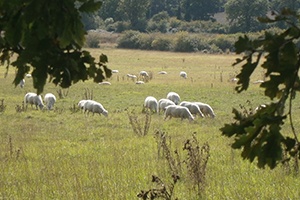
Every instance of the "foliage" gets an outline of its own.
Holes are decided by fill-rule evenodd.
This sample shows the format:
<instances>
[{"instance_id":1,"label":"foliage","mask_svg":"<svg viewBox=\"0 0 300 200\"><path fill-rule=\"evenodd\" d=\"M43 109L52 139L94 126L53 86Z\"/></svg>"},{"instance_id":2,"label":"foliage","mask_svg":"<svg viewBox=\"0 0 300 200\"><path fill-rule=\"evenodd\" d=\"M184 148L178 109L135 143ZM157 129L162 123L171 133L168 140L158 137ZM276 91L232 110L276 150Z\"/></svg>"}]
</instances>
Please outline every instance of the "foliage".
<instances>
[{"instance_id":1,"label":"foliage","mask_svg":"<svg viewBox=\"0 0 300 200\"><path fill-rule=\"evenodd\" d=\"M209 0L211 1L203 0L184 0L183 2L184 18L186 21L197 20L208 20L212 19L213 14L217 12L219 12L218 11L220 7L220 0Z\"/></svg>"},{"instance_id":2,"label":"foliage","mask_svg":"<svg viewBox=\"0 0 300 200\"><path fill-rule=\"evenodd\" d=\"M293 125L293 102L300 87L299 71L300 63L300 48L295 44L295 40L299 39L300 35L300 29L297 25L293 23L294 18L299 19L300 16L293 11L284 9L281 13L272 19L268 18L260 18L262 22L270 23L274 22L283 21L291 26L281 33L273 33L266 31L264 37L251 40L246 35L238 40L235 45L237 54L245 53L242 59L237 59L234 65L244 63L240 72L237 76L238 80L236 90L239 93L248 89L251 75L259 66L261 61L266 58L261 66L265 70L265 75L267 80L260 85L264 90L264 94L272 100L278 100L265 105L265 107L252 114L244 114L233 108L235 123L227 124L221 128L223 135L236 138L231 147L237 149L242 149L242 157L252 162L257 158L257 165L261 168L268 166L272 169L276 167L279 163L283 161L283 149L289 153L289 159L295 157L300 157L299 151L300 146L296 131ZM289 119L293 137L283 135L281 129L288 117Z\"/></svg>"},{"instance_id":3,"label":"foliage","mask_svg":"<svg viewBox=\"0 0 300 200\"><path fill-rule=\"evenodd\" d=\"M268 8L268 1L262 0L256 0L252 1L244 0L229 0L225 5L225 11L227 15L230 22L231 28L231 32L244 32L257 31L262 29L261 24L257 21L257 17L265 16L267 14Z\"/></svg>"},{"instance_id":4,"label":"foliage","mask_svg":"<svg viewBox=\"0 0 300 200\"><path fill-rule=\"evenodd\" d=\"M205 188L206 180L206 170L208 162L210 155L210 147L208 143L206 143L202 146L201 147L194 133L192 138L191 140L189 139L185 142L183 150L187 151L187 156L185 162L188 170L189 180L193 181L193 186L197 189L199 198L203 192Z\"/></svg>"},{"instance_id":5,"label":"foliage","mask_svg":"<svg viewBox=\"0 0 300 200\"><path fill-rule=\"evenodd\" d=\"M151 44L151 47L153 50L168 51L171 49L172 49L172 42L171 40L167 38L161 38L163 37L155 39L154 39Z\"/></svg>"},{"instance_id":6,"label":"foliage","mask_svg":"<svg viewBox=\"0 0 300 200\"><path fill-rule=\"evenodd\" d=\"M22 78L32 70L33 84L38 93L42 93L48 76L51 82L64 88L66 88L81 80L84 81L92 77L95 82L100 82L105 78L103 74L110 78L112 72L107 68L106 64L108 60L105 55L101 55L97 63L89 52L81 49L84 44L85 31L81 19L80 13L89 13L97 10L101 7L101 2L92 0L71 1L67 0L59 0L51 1L45 0L39 1L23 0L22 3L14 1L0 1L0 14L1 12L0 24L1 38L0 36L1 64L7 63L7 70L11 64L15 68L17 72L13 83L17 86ZM15 60L11 63L13 57L13 53L17 55Z\"/></svg>"},{"instance_id":7,"label":"foliage","mask_svg":"<svg viewBox=\"0 0 300 200\"><path fill-rule=\"evenodd\" d=\"M129 48L133 49L138 48L140 40L140 37L141 33L137 31L129 30L130 31L125 31L120 38L119 38L117 43L119 48Z\"/></svg>"}]
</instances>

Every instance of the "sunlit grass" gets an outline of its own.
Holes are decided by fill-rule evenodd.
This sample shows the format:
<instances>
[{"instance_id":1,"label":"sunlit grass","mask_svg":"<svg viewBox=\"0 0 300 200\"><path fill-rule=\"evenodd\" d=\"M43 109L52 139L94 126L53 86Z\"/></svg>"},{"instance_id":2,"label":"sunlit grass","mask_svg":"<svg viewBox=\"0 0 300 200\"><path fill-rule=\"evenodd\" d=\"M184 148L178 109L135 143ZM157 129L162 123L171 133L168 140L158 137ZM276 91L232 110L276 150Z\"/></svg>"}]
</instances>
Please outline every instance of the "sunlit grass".
<instances>
[{"instance_id":1,"label":"sunlit grass","mask_svg":"<svg viewBox=\"0 0 300 200\"><path fill-rule=\"evenodd\" d=\"M170 176L167 163L163 159L158 157L158 148L153 134L158 130L165 132L171 139L172 149L178 149L183 159L185 155L182 151L184 142L195 133L200 144L210 143L210 157L207 168L206 181L206 188L203 199L295 199L299 197L299 177L290 174L281 166L274 170L262 170L242 159L239 151L233 151L230 147L231 140L222 136L219 130L224 124L232 122L232 107L239 108L240 104L250 106L246 101L250 101L252 107L270 101L263 96L263 91L255 84L250 84L250 88L244 93L238 94L234 92L235 84L228 80L240 70L230 65L235 61L236 55L217 55L138 51L112 49L92 50L93 55L107 54L109 59L108 67L121 71L108 80L113 84L109 86L99 85L91 81L81 82L71 86L66 97L57 101L54 111L39 111L29 106L25 112L16 112L15 105L21 105L26 92L34 91L31 79L26 79L25 88L15 87L11 84L15 74L11 67L7 78L3 78L5 67L0 67L0 99L4 99L6 110L0 114L0 197L4 199L137 199L137 193L152 187L151 177L154 173L170 183ZM143 120L142 106L145 97L150 95L159 99L165 97L170 90L180 94L182 100L201 101L210 104L216 113L216 119L198 118L193 122L178 119L164 120L163 115L152 114L149 133L142 137L135 134L129 122L127 112L133 111ZM109 112L108 118L97 115L85 115L80 111L74 112L71 108L83 98L86 89L93 92L93 99L102 103ZM182 177L175 189L175 196L181 199L199 199L186 177ZM154 78L144 85L137 85L126 77L127 73L138 74L142 70L151 71ZM56 94L59 87L47 82L45 92ZM179 78L179 73L182 69L188 73L188 79ZM294 114L299 115L299 103L295 101ZM261 72L256 72L251 80L261 79ZM299 119L295 117L295 126L298 131L300 124ZM289 135L288 121L283 131ZM168 71L167 75L158 75L161 70ZM293 162L289 167L293 169Z\"/></svg>"}]
</instances>

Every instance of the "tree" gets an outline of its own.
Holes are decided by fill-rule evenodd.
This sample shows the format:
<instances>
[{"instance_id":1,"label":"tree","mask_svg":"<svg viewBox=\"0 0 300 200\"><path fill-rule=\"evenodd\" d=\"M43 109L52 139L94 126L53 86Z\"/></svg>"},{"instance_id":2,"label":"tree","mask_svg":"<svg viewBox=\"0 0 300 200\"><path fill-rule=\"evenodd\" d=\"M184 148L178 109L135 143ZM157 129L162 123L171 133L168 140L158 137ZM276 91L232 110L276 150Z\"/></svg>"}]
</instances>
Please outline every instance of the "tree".
<instances>
[{"instance_id":1,"label":"tree","mask_svg":"<svg viewBox=\"0 0 300 200\"><path fill-rule=\"evenodd\" d=\"M266 104L263 108L252 114L245 114L233 108L235 122L230 124L226 124L220 129L223 135L236 138L231 147L237 149L242 149L242 157L252 162L257 158L257 162L258 167L263 168L267 165L272 169L276 167L279 163L290 160L291 158L300 159L300 145L294 125L293 120L293 101L300 90L300 80L299 76L300 60L300 49L296 42L300 39L300 27L294 24L294 19L300 19L300 15L290 10L284 9L281 13L273 18L260 18L261 22L271 23L283 21L290 25L288 29L278 33L274 33L266 31L263 38L250 40L246 35L239 38L235 45L237 54L245 53L242 59L238 58L234 64L235 65L244 63L240 72L237 76L238 80L235 90L239 93L246 90L249 86L250 76L260 65L263 59L265 59L261 66L265 71L266 81L259 86L264 89L265 95L271 99L272 103ZM281 131L283 125L288 119L291 127L291 136L284 135ZM283 156L286 151L288 156Z\"/></svg>"},{"instance_id":2,"label":"tree","mask_svg":"<svg viewBox=\"0 0 300 200\"><path fill-rule=\"evenodd\" d=\"M2 65L6 63L8 71L10 65L16 68L17 72L14 81L15 86L24 78L25 74L32 70L33 84L38 93L42 93L47 79L53 83L62 87L66 88L81 80L84 81L92 77L95 82L100 82L106 77L111 76L111 71L107 68L106 64L108 60L105 55L100 55L98 62L92 57L88 51L82 50L86 33L81 20L81 13L88 13L97 11L101 6L101 2L93 0L82 0L78 1L74 0L42 0L36 1L32 0L10 1L0 0L0 29L1 33L0 42L0 60Z\"/></svg>"},{"instance_id":3,"label":"tree","mask_svg":"<svg viewBox=\"0 0 300 200\"><path fill-rule=\"evenodd\" d=\"M214 14L219 11L220 5L220 0L209 0L211 1L203 0L185 0L184 4L185 10L185 18L187 21L194 20L208 20L212 19L213 14Z\"/></svg>"},{"instance_id":4,"label":"tree","mask_svg":"<svg viewBox=\"0 0 300 200\"><path fill-rule=\"evenodd\" d=\"M121 9L121 12L124 13L124 14L130 22L131 24L131 28L134 30L144 31L146 27L146 15L150 5L150 0L121 0L119 5L119 9Z\"/></svg>"},{"instance_id":5,"label":"tree","mask_svg":"<svg viewBox=\"0 0 300 200\"><path fill-rule=\"evenodd\" d=\"M225 5L225 11L227 15L228 20L230 21L230 25L232 26L233 32L240 32L238 31L245 32L256 31L260 29L261 24L257 21L257 17L261 17L266 15L268 10L269 5L268 1L262 0L255 0L251 1L247 0L228 0L226 4Z\"/></svg>"}]
</instances>

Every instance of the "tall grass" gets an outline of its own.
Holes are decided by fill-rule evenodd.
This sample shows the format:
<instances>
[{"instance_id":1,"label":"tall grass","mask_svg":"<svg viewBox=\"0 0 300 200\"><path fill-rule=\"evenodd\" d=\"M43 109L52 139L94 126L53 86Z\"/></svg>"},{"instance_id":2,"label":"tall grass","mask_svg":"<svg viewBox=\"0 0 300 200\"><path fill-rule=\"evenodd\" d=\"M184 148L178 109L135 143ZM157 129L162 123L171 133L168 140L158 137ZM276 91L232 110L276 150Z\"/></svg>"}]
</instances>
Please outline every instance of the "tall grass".
<instances>
[{"instance_id":1,"label":"tall grass","mask_svg":"<svg viewBox=\"0 0 300 200\"><path fill-rule=\"evenodd\" d=\"M3 104L4 108L0 114L0 198L5 199L138 199L137 194L142 190L152 187L151 178L153 174L166 181L170 181L170 170L165 160L158 155L158 145L154 134L158 131L167 133L171 140L170 149L178 149L178 156L183 159L186 155L183 149L186 140L192 138L193 132L200 145L209 143L209 158L205 171L205 186L200 198L207 199L297 199L300 195L299 189L300 179L284 167L279 167L274 170L262 170L242 159L239 152L230 149L230 139L221 136L219 129L224 123L232 121L232 107L247 106L249 101L255 106L268 101L257 84L251 84L247 92L240 94L234 92L235 82L228 81L241 69L231 66L235 59L236 55L216 55L122 50L118 49L91 49L92 53L97 57L101 52L108 55L110 68L120 70L109 79L112 85L99 85L90 81L77 83L69 88L68 94L58 100L53 111L39 111L34 108L22 109L22 101L26 92L33 91L32 79L27 78L25 88L13 87L12 82L15 75L12 68L4 79L5 67L0 67L0 99L4 99ZM135 110L135 116L142 120L145 115L142 111L145 97L150 95L159 99L165 97L170 90L180 94L182 100L200 101L208 103L214 108L216 119L198 118L192 123L186 120L174 119L164 121L162 114L152 114L148 132L141 137L135 133L128 118L128 111ZM92 91L92 98L102 103L109 112L108 118L97 115L86 115L71 108L88 95L85 91ZM173 196L179 199L200 199L197 190L192 188L195 182L183 177L179 179L173 192ZM126 77L126 73L137 74L142 70L152 72L153 78L145 85L137 85ZM58 95L59 88L48 82L44 90ZM258 71L251 77L251 81L262 79L262 72ZM183 70L187 72L188 79L181 79L178 73ZM299 101L295 101L294 114L299 116ZM286 134L290 134L288 122L282 131ZM294 126L299 130L300 119L295 118ZM161 70L168 71L167 75L158 75ZM184 167L182 173L187 174L188 170ZM289 168L294 167L291 162Z\"/></svg>"}]
</instances>

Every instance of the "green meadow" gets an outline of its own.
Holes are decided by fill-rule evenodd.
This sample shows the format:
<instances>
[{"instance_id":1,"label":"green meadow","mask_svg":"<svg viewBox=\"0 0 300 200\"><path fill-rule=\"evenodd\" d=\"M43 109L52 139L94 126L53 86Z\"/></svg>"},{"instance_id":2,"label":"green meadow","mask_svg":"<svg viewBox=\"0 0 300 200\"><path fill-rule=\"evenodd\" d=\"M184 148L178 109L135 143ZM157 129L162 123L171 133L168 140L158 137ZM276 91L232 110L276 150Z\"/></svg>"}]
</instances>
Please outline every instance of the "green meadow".
<instances>
[{"instance_id":1,"label":"green meadow","mask_svg":"<svg viewBox=\"0 0 300 200\"><path fill-rule=\"evenodd\" d=\"M247 91L239 94L234 91L236 83L230 81L240 70L239 66L232 66L238 56L232 54L214 55L195 53L180 53L113 49L88 49L96 58L102 53L108 56L108 68L120 70L107 80L112 85L100 85L90 80L74 84L68 89L62 89L51 83L47 83L43 94L50 92L57 96L57 100L54 111L36 110L33 106L23 110L22 103L25 93L34 91L31 78L26 78L25 88L15 87L12 83L15 73L14 68L10 68L5 79L5 66L0 67L0 100L3 99L0 121L0 199L123 199L138 199L137 194L141 191L159 187L152 181L152 175L159 176L169 189L172 184L171 172L168 162L161 153L161 149L155 133L166 133L167 143L172 153L176 149L182 161L187 156L183 148L185 142L192 139L194 133L200 145L209 144L209 157L205 171L203 189L200 196L189 177L186 165L182 163L179 181L175 185L171 199L272 199L300 199L300 182L299 175L293 173L295 165L293 161L284 166L280 165L274 170L257 168L255 161L251 163L241 158L239 150L232 150L230 145L234 138L223 137L219 129L225 124L233 122L232 108L249 110L269 101L264 95L264 91L254 81L263 79L263 71L256 71L251 78L251 84ZM216 115L216 119L196 117L195 121L191 122L174 118L165 120L163 114L152 114L149 129L143 136L135 133L129 119L129 114L136 117L139 124L144 125L147 113L142 112L144 99L148 96L154 96L158 100L165 97L169 91L177 92L182 100L207 102L213 108ZM79 100L84 99L87 95L102 104L109 112L108 117L83 113L76 107ZM152 78L149 82L139 85L127 78L127 74L138 74L142 69L152 74ZM293 109L294 123L297 133L300 127L300 104L296 97ZM285 135L291 133L288 119L282 131ZM179 78L180 70L188 73L188 79ZM165 75L158 74L159 71L167 71ZM58 97L58 91L62 91L63 97Z\"/></svg>"}]
</instances>

